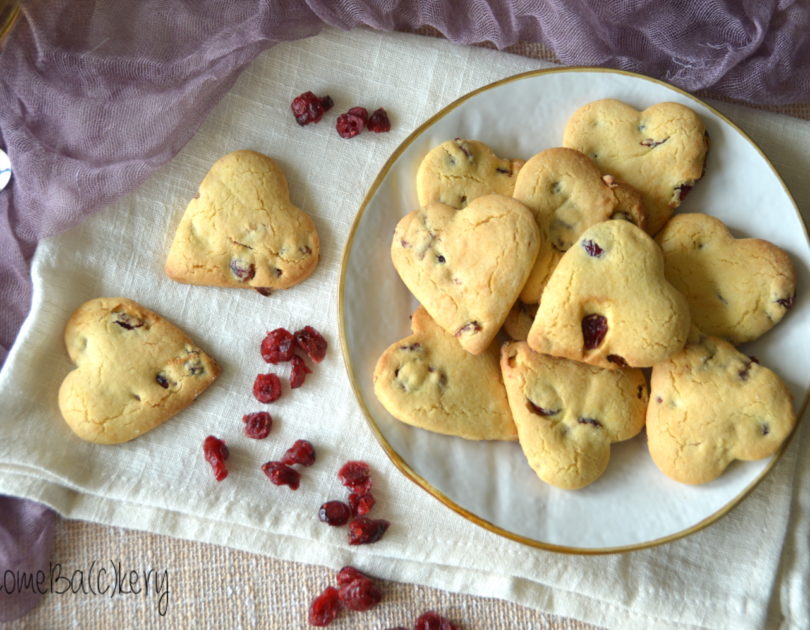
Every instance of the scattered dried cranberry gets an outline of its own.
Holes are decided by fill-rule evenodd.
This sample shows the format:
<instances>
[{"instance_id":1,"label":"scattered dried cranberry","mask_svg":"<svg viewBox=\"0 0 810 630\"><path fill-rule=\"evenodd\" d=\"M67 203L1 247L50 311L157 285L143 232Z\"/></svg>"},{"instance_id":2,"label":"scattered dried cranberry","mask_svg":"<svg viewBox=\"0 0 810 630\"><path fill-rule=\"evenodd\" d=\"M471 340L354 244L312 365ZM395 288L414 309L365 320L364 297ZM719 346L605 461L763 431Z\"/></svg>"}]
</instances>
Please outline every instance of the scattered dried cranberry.
<instances>
[{"instance_id":1,"label":"scattered dried cranberry","mask_svg":"<svg viewBox=\"0 0 810 630\"><path fill-rule=\"evenodd\" d=\"M308 91L301 94L294 99L291 104L291 110L295 117L297 123L302 126L312 123L316 123L320 121L324 113L330 109L334 104L332 100L329 96L321 97L316 96L313 92Z\"/></svg>"},{"instance_id":2,"label":"scattered dried cranberry","mask_svg":"<svg viewBox=\"0 0 810 630\"><path fill-rule=\"evenodd\" d=\"M358 117L362 119L364 124L368 121L369 115L367 109L363 107L354 107L349 109L347 113Z\"/></svg>"},{"instance_id":3,"label":"scattered dried cranberry","mask_svg":"<svg viewBox=\"0 0 810 630\"><path fill-rule=\"evenodd\" d=\"M300 473L286 464L276 461L271 461L262 465L262 470L271 482L278 486L285 485L289 486L292 490L296 490L299 486L300 480Z\"/></svg>"},{"instance_id":4,"label":"scattered dried cranberry","mask_svg":"<svg viewBox=\"0 0 810 630\"><path fill-rule=\"evenodd\" d=\"M336 577L337 584L340 586L347 584L358 578L370 578L368 576L352 566L345 566L337 572Z\"/></svg>"},{"instance_id":5,"label":"scattered dried cranberry","mask_svg":"<svg viewBox=\"0 0 810 630\"><path fill-rule=\"evenodd\" d=\"M603 341L608 330L607 318L599 314L591 314L586 316L582 320L581 325L584 342L584 348L587 350L592 350L598 347Z\"/></svg>"},{"instance_id":6,"label":"scattered dried cranberry","mask_svg":"<svg viewBox=\"0 0 810 630\"><path fill-rule=\"evenodd\" d=\"M390 131L391 125L387 113L384 108L379 108L372 113L368 120L367 127L370 131L377 133Z\"/></svg>"},{"instance_id":7,"label":"scattered dried cranberry","mask_svg":"<svg viewBox=\"0 0 810 630\"><path fill-rule=\"evenodd\" d=\"M327 348L327 342L317 330L310 326L307 326L302 329L295 332L295 338L300 348L304 350L311 360L317 363L321 362L325 356Z\"/></svg>"},{"instance_id":8,"label":"scattered dried cranberry","mask_svg":"<svg viewBox=\"0 0 810 630\"><path fill-rule=\"evenodd\" d=\"M325 502L319 509L319 520L331 526L343 526L348 522L352 515L352 510L346 503L336 500Z\"/></svg>"},{"instance_id":9,"label":"scattered dried cranberry","mask_svg":"<svg viewBox=\"0 0 810 630\"><path fill-rule=\"evenodd\" d=\"M416 621L414 628L414 630L459 630L458 626L454 624L434 611L428 611L419 617Z\"/></svg>"},{"instance_id":10,"label":"scattered dried cranberry","mask_svg":"<svg viewBox=\"0 0 810 630\"><path fill-rule=\"evenodd\" d=\"M343 604L351 610L358 611L365 611L370 609L377 605L382 599L382 592L372 580L367 576L360 574L361 575L342 585L339 590L339 597Z\"/></svg>"},{"instance_id":11,"label":"scattered dried cranberry","mask_svg":"<svg viewBox=\"0 0 810 630\"><path fill-rule=\"evenodd\" d=\"M275 401L281 396L281 383L279 377L275 374L258 374L254 382L253 389L253 395L259 402L268 403Z\"/></svg>"},{"instance_id":12,"label":"scattered dried cranberry","mask_svg":"<svg viewBox=\"0 0 810 630\"><path fill-rule=\"evenodd\" d=\"M322 627L328 625L334 620L341 608L341 603L338 589L330 585L319 595L312 601L308 613L308 621L310 625Z\"/></svg>"},{"instance_id":13,"label":"scattered dried cranberry","mask_svg":"<svg viewBox=\"0 0 810 630\"><path fill-rule=\"evenodd\" d=\"M307 374L311 373L311 371L301 357L297 355L292 355L292 367L290 375L290 387L293 389L300 387L304 383Z\"/></svg>"},{"instance_id":14,"label":"scattered dried cranberry","mask_svg":"<svg viewBox=\"0 0 810 630\"><path fill-rule=\"evenodd\" d=\"M296 344L295 337L287 330L283 328L278 328L267 333L261 344L261 355L266 362L273 364L290 361L294 355Z\"/></svg>"},{"instance_id":15,"label":"scattered dried cranberry","mask_svg":"<svg viewBox=\"0 0 810 630\"><path fill-rule=\"evenodd\" d=\"M336 128L339 136L348 139L357 135L362 131L365 126L365 120L360 116L350 113L345 113L338 116L336 123Z\"/></svg>"},{"instance_id":16,"label":"scattered dried cranberry","mask_svg":"<svg viewBox=\"0 0 810 630\"><path fill-rule=\"evenodd\" d=\"M206 460L211 466L214 472L215 480L221 481L228 476L228 471L225 465L225 461L229 455L229 451L225 442L209 434L205 439L203 445L204 456Z\"/></svg>"},{"instance_id":17,"label":"scattered dried cranberry","mask_svg":"<svg viewBox=\"0 0 810 630\"><path fill-rule=\"evenodd\" d=\"M362 516L368 514L376 502L374 497L370 492L365 494L351 493L348 498L352 513L357 516Z\"/></svg>"},{"instance_id":18,"label":"scattered dried cranberry","mask_svg":"<svg viewBox=\"0 0 810 630\"><path fill-rule=\"evenodd\" d=\"M370 492L372 483L368 464L362 461L347 461L338 472L338 477L342 484L357 494L366 494Z\"/></svg>"},{"instance_id":19,"label":"scattered dried cranberry","mask_svg":"<svg viewBox=\"0 0 810 630\"><path fill-rule=\"evenodd\" d=\"M387 530L390 524L389 521L382 519L372 519L365 516L358 516L349 523L348 541L350 545L369 544L379 541Z\"/></svg>"},{"instance_id":20,"label":"scattered dried cranberry","mask_svg":"<svg viewBox=\"0 0 810 630\"><path fill-rule=\"evenodd\" d=\"M283 464L290 465L299 464L303 466L311 466L315 461L316 457L314 448L312 444L305 440L297 440L285 453L281 460Z\"/></svg>"},{"instance_id":21,"label":"scattered dried cranberry","mask_svg":"<svg viewBox=\"0 0 810 630\"><path fill-rule=\"evenodd\" d=\"M272 418L269 413L263 411L244 415L242 420L245 424L244 432L247 437L254 439L265 439L269 434L272 427Z\"/></svg>"}]
</instances>

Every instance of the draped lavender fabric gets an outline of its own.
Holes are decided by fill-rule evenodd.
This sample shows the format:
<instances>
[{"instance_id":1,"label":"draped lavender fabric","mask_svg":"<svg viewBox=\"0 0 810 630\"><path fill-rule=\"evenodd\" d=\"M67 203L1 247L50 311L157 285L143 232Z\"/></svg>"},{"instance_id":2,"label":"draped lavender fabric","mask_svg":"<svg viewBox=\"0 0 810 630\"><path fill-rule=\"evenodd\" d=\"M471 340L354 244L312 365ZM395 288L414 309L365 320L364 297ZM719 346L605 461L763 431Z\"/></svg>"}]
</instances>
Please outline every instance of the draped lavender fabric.
<instances>
[{"instance_id":1,"label":"draped lavender fabric","mask_svg":"<svg viewBox=\"0 0 810 630\"><path fill-rule=\"evenodd\" d=\"M782 0L727 2L639 0L621 3L575 0L510 2L506 0L458 0L438 3L385 1L269 0L167 2L159 0L113 3L90 0L57 0L25 4L19 21L0 54L0 143L11 158L14 174L10 185L0 195L0 364L4 359L29 308L31 293L28 264L39 240L67 229L135 187L172 158L194 134L207 115L250 61L273 44L316 35L325 25L346 29L364 26L385 31L432 27L459 45L489 42L502 49L520 41L544 43L567 65L597 65L631 70L663 79L690 91L709 89L719 95L761 104L783 104L810 100L810 10L805 3ZM48 559L54 514L35 503L0 496L0 568L40 568ZM29 596L12 601L4 592L0 607L0 620L22 615L36 601Z\"/></svg>"}]
</instances>

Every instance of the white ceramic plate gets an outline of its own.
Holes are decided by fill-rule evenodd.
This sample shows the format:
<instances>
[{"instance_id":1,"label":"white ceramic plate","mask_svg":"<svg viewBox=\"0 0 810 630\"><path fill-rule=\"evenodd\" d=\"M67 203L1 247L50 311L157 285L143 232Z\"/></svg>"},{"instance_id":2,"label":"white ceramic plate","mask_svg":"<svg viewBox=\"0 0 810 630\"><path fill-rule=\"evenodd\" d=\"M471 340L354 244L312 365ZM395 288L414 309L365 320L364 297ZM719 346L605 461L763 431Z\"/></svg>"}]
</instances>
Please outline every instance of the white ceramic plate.
<instances>
[{"instance_id":1,"label":"white ceramic plate","mask_svg":"<svg viewBox=\"0 0 810 630\"><path fill-rule=\"evenodd\" d=\"M503 157L528 158L541 150L560 145L565 120L581 105L602 98L618 98L640 110L661 101L677 101L693 108L703 117L712 141L705 176L689 195L680 210L708 212L724 221L738 237L756 236L774 242L792 255L803 275L810 266L810 248L804 226L793 201L777 173L756 146L738 128L711 107L662 82L627 73L588 68L523 73L472 92L443 109L408 137L389 159L372 186L358 214L344 253L339 310L344 356L353 386L374 433L400 470L448 506L478 524L516 540L547 549L583 553L602 553L643 547L678 538L711 523L740 501L768 471L778 456L757 462L733 464L719 480L696 488L668 480L652 463L642 436L614 446L608 471L595 483L578 491L563 491L542 483L529 467L517 443L479 443L438 435L400 423L387 413L374 396L371 376L378 357L389 345L410 333L409 316L417 305L392 267L389 250L395 225L402 216L416 208L415 175L420 160L433 147L456 136L484 141ZM801 296L782 323L744 350L781 375L790 386L798 407L805 404L810 376L810 341L798 322L807 320L810 302Z\"/></svg>"}]
</instances>

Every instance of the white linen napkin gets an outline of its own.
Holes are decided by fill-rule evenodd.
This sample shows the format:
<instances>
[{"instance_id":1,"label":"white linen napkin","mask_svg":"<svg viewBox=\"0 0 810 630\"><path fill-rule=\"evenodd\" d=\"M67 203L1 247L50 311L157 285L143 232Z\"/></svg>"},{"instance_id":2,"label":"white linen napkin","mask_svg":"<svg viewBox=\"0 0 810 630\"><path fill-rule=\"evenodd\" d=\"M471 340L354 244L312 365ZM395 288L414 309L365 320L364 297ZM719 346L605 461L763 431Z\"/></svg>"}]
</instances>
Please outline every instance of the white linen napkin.
<instances>
[{"instance_id":1,"label":"white linen napkin","mask_svg":"<svg viewBox=\"0 0 810 630\"><path fill-rule=\"evenodd\" d=\"M287 559L336 567L352 562L381 577L507 600L611 628L810 628L810 446L806 419L779 463L744 501L716 523L681 540L641 551L601 556L567 555L533 548L500 537L463 519L403 477L378 446L353 396L338 348L337 295L342 251L358 207L386 158L411 131L454 98L495 80L549 64L484 49L462 47L420 36L327 30L317 37L273 47L250 65L190 143L167 166L137 190L73 230L41 243L33 261L34 305L0 375L0 492L44 501L65 516L220 544ZM62 421L55 401L59 384L71 367L63 347L62 330L71 312L88 298L119 295L131 297L179 325L222 363L223 375L192 407L158 429L130 443L113 447L88 444L76 439ZM165 253L189 197L215 158L244 147L276 157L287 175L293 201L315 218L322 240L322 258L316 273L300 286L265 297L253 292L188 286L172 282L162 272ZM330 343L328 355L300 389L288 391L269 409L276 421L270 437L259 442L241 437L243 414L263 408L250 395L254 375L268 370L258 351L264 332L280 326L294 330L308 324L322 331ZM806 218L810 206L810 123L735 106L712 103L752 136L778 168ZM372 467L377 503L372 514L393 523L381 542L361 547L347 546L345 528L331 528L317 521L318 505L346 494L334 473L348 459L365 459ZM350 140L340 139L330 121L299 128L288 111L291 100L305 90L333 96L333 115L356 105L388 110L393 126L389 134L364 133ZM316 465L304 470L299 491L270 485L258 466L278 457L298 438L310 439L319 451ZM201 455L202 439L213 432L231 446L230 477L217 485Z\"/></svg>"}]
</instances>

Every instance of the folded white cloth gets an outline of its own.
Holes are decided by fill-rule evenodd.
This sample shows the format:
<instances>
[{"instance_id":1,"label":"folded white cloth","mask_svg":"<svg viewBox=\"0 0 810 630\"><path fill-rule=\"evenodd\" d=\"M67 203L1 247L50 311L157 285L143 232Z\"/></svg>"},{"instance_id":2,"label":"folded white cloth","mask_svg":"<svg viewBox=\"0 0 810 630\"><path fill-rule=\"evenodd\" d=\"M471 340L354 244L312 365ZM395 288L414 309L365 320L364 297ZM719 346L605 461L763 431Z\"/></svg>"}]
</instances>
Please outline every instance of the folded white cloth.
<instances>
[{"instance_id":1,"label":"folded white cloth","mask_svg":"<svg viewBox=\"0 0 810 630\"><path fill-rule=\"evenodd\" d=\"M593 556L569 555L535 549L493 534L452 512L398 473L374 438L353 395L338 349L337 301L341 254L359 205L386 159L414 128L461 94L501 78L548 64L480 48L466 48L419 36L328 30L315 38L277 45L251 64L193 139L172 162L139 189L76 228L40 244L33 263L34 305L0 375L0 492L41 500L66 516L216 543L282 558L337 567L353 562L381 577L507 600L611 628L810 628L810 444L806 420L779 463L742 503L709 527L674 542L632 553ZM71 365L63 349L62 330L71 312L88 298L117 295L130 297L174 321L222 363L223 375L194 406L157 430L122 446L97 446L76 440L61 419L55 399L59 384ZM315 274L300 286L265 297L257 293L180 285L166 278L161 269L173 231L191 194L215 158L244 147L275 156L288 176L293 201L315 218L322 240L322 260ZM254 375L268 370L258 351L265 332L281 325L293 330L309 324L322 331L331 344L328 355L300 389L286 392L270 409L276 421L269 439L258 441L241 438L243 414L262 408L250 395ZM800 208L810 208L810 123L735 106L713 103L753 137L780 171ZM377 504L372 514L393 523L381 543L359 547L347 546L345 528L328 528L316 518L320 503L347 495L335 475L348 459L365 459L372 467ZM293 97L306 90L332 95L340 112L354 106L385 107L392 119L392 132L340 139L330 121L299 128L288 110ZM304 471L298 492L268 484L258 466L281 455L296 438L308 438L318 447L318 463ZM212 433L231 444L230 477L217 485L202 457L201 440Z\"/></svg>"}]
</instances>

